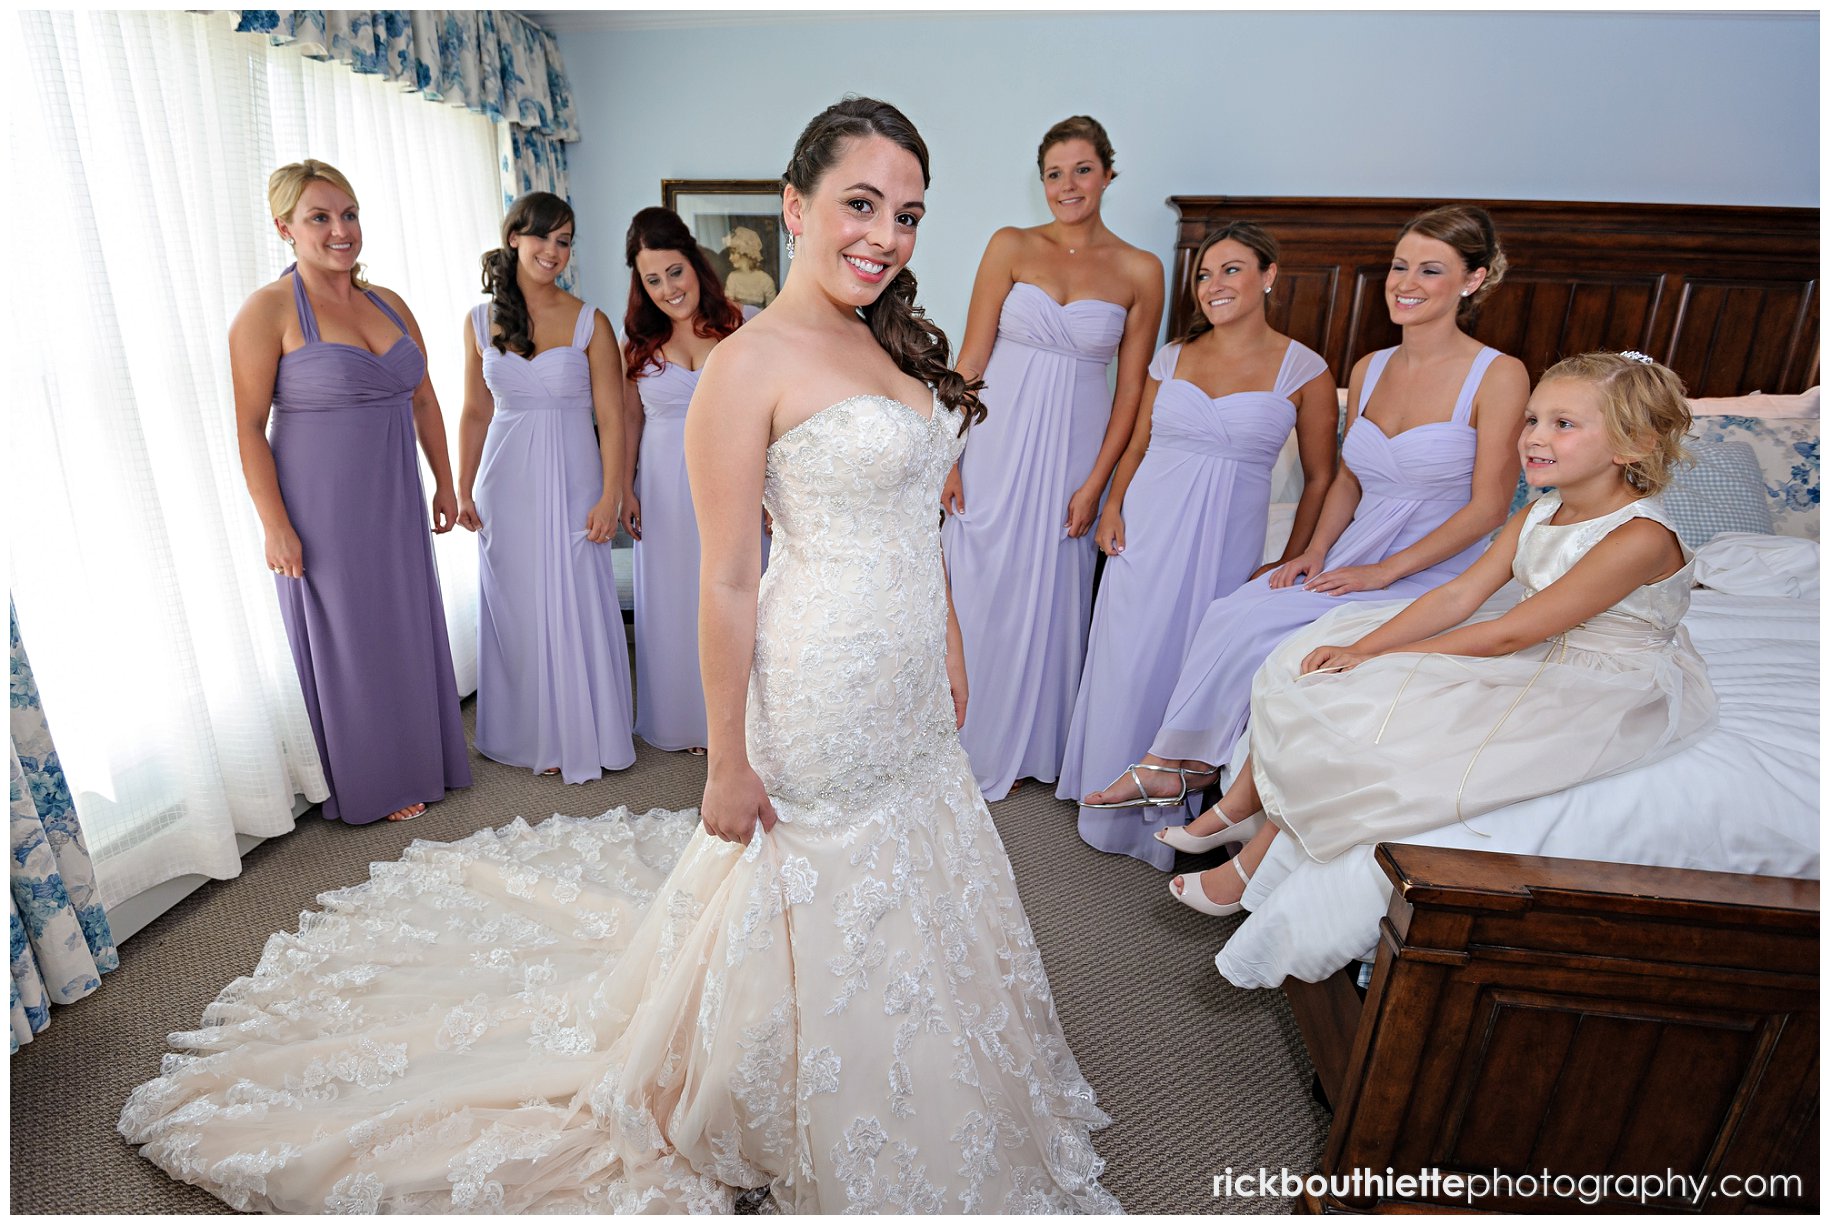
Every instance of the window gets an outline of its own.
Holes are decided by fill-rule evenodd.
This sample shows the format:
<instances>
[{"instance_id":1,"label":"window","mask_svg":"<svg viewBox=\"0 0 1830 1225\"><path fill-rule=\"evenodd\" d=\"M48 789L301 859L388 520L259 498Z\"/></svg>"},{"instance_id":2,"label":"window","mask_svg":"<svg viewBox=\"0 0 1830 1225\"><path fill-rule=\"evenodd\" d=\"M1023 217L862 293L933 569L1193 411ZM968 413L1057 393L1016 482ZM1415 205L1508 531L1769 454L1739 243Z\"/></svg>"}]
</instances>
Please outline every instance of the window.
<instances>
[{"instance_id":1,"label":"window","mask_svg":"<svg viewBox=\"0 0 1830 1225\"><path fill-rule=\"evenodd\" d=\"M344 170L361 197L367 274L403 295L419 321L454 448L462 391L461 317L479 298L479 254L497 244L502 205L496 126L486 118L231 31L223 14L40 11L19 14L22 106L13 130L23 242L16 249L17 338L25 367L9 411L13 448L8 480L14 601L108 906L179 874L236 875L235 833L268 836L291 829L294 793L322 797L324 788L236 450L226 331L243 298L289 262L266 213L265 180L277 165L312 155ZM462 531L439 539L438 560L461 690L474 689L476 540Z\"/></svg>"}]
</instances>

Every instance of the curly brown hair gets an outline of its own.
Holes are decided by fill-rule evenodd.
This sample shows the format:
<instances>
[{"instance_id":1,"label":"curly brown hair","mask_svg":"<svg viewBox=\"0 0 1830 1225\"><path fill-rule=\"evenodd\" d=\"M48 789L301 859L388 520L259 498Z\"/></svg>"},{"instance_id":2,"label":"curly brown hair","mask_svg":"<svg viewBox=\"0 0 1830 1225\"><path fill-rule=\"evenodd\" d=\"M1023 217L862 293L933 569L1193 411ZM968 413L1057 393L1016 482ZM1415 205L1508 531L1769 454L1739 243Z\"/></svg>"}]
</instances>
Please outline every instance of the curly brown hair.
<instances>
[{"instance_id":1,"label":"curly brown hair","mask_svg":"<svg viewBox=\"0 0 1830 1225\"><path fill-rule=\"evenodd\" d=\"M512 350L527 358L534 356L533 325L526 301L517 279L518 253L510 244L510 238L521 233L543 238L568 224L576 225L574 211L568 202L553 193L538 191L524 194L513 202L502 224L502 245L482 255L482 290L492 298L491 318L498 332L491 342L503 355Z\"/></svg>"},{"instance_id":2,"label":"curly brown hair","mask_svg":"<svg viewBox=\"0 0 1830 1225\"><path fill-rule=\"evenodd\" d=\"M952 369L950 344L943 330L915 303L917 280L906 266L861 313L878 343L903 372L934 388L940 402L965 414L961 429L984 419L985 410L976 393L983 382L969 379ZM931 179L928 148L910 120L895 106L873 98L849 97L821 112L802 129L781 181L806 196L841 157L850 141L874 135L882 136L917 158L925 189Z\"/></svg>"}]
</instances>

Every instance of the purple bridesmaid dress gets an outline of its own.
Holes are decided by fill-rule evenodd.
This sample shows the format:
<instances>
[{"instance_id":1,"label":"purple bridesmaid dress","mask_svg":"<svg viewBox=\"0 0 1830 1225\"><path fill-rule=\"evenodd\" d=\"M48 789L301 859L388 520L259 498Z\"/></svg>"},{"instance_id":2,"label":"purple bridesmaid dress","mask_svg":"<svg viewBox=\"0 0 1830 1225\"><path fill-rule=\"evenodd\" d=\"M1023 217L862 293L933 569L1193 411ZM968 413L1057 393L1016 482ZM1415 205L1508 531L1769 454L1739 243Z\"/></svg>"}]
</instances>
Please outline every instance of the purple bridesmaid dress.
<instances>
[{"instance_id":1,"label":"purple bridesmaid dress","mask_svg":"<svg viewBox=\"0 0 1830 1225\"><path fill-rule=\"evenodd\" d=\"M1178 679L1150 752L1160 757L1225 764L1248 719L1252 679L1260 666L1284 639L1346 601L1409 600L1462 573L1487 547L1483 537L1452 557L1380 589L1336 595L1318 594L1298 585L1272 590L1268 573L1209 605L1184 658ZM1473 360L1449 419L1417 426L1390 438L1374 423L1361 419L1345 438L1341 459L1363 488L1354 518L1324 558L1323 569L1376 563L1419 541L1469 503L1477 440L1469 419L1478 386L1499 351L1485 347ZM1369 400L1395 348L1373 355L1355 413Z\"/></svg>"},{"instance_id":2,"label":"purple bridesmaid dress","mask_svg":"<svg viewBox=\"0 0 1830 1225\"><path fill-rule=\"evenodd\" d=\"M635 650L638 705L635 733L654 747L674 751L707 745L707 724L697 647L697 624L700 546L685 464L684 429L687 410L699 373L672 362L648 370L638 382L644 414L635 487L641 509L641 538L634 546Z\"/></svg>"},{"instance_id":3,"label":"purple bridesmaid dress","mask_svg":"<svg viewBox=\"0 0 1830 1225\"><path fill-rule=\"evenodd\" d=\"M1061 305L1035 285L1017 281L1005 299L981 397L989 415L970 429L960 468L966 510L947 518L942 535L951 590L962 633L970 696L961 737L986 800L1001 800L1019 777L1057 779L1085 649L1096 555L1093 532L1071 539L1065 529L1068 501L1093 468L1109 420L1112 395L1106 372L1123 336L1127 311L1117 304L1088 298Z\"/></svg>"},{"instance_id":4,"label":"purple bridesmaid dress","mask_svg":"<svg viewBox=\"0 0 1830 1225\"><path fill-rule=\"evenodd\" d=\"M470 786L471 776L417 457L412 398L425 373L425 359L398 316L371 290L366 296L403 331L393 347L379 356L360 346L322 341L308 297L295 273L292 288L305 345L281 357L275 377L269 438L281 494L303 550L303 578L275 577L281 610L330 795L321 808L325 818L364 825L410 805L438 801L449 788Z\"/></svg>"},{"instance_id":5,"label":"purple bridesmaid dress","mask_svg":"<svg viewBox=\"0 0 1830 1225\"><path fill-rule=\"evenodd\" d=\"M584 783L633 764L629 662L609 543L592 543L586 536L587 514L603 495L603 478L587 352L597 313L588 303L579 313L571 345L525 357L490 344L490 305L481 304L471 313L486 382L496 403L476 480L481 595L476 748L491 759L540 771L557 768L566 783Z\"/></svg>"},{"instance_id":6,"label":"purple bridesmaid dress","mask_svg":"<svg viewBox=\"0 0 1830 1225\"><path fill-rule=\"evenodd\" d=\"M704 747L708 738L697 643L700 547L684 456L685 416L700 373L670 362L651 366L638 381L644 415L635 490L640 503L642 538L634 545L635 649L637 705L635 734L654 747L672 751ZM769 536L761 538L763 565L768 564ZM745 319L757 313L746 306Z\"/></svg>"},{"instance_id":7,"label":"purple bridesmaid dress","mask_svg":"<svg viewBox=\"0 0 1830 1225\"><path fill-rule=\"evenodd\" d=\"M1152 410L1150 444L1124 497L1125 551L1106 561L1056 795L1069 801L1108 785L1143 754L1167 707L1180 663L1202 613L1211 602L1233 591L1259 566L1264 552L1273 465L1297 418L1292 396L1328 367L1319 355L1292 340L1270 391L1248 391L1215 398L1174 375L1182 345L1167 345L1152 363L1149 374L1161 384ZM1152 836L1172 810L1161 808L1102 810L1081 807L1078 830L1088 845L1169 869L1175 852Z\"/></svg>"}]
</instances>

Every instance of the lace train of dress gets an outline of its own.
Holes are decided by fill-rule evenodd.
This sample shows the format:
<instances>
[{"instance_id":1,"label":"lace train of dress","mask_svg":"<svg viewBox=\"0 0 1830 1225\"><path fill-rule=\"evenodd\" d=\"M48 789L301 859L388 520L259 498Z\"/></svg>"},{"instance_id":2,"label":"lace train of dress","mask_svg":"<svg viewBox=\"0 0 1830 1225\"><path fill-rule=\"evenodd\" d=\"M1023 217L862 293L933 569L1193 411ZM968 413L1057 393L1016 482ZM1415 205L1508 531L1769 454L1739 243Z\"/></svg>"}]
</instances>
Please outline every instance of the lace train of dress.
<instances>
[{"instance_id":1,"label":"lace train of dress","mask_svg":"<svg viewBox=\"0 0 1830 1225\"><path fill-rule=\"evenodd\" d=\"M789 1211L1116 1211L1088 1133L1105 1122L1067 1047L1005 853L955 733L944 671L945 608L934 498L957 449L957 414L861 396L826 409L770 447L765 495L777 526L762 592L747 715L750 752L781 820L742 848L708 837L687 811L521 821L450 844L420 842L364 885L325 895L296 935L274 935L255 973L232 984L124 1109L120 1129L151 1161L241 1208L287 1211L729 1211L738 1189L764 1187Z\"/></svg>"}]
</instances>

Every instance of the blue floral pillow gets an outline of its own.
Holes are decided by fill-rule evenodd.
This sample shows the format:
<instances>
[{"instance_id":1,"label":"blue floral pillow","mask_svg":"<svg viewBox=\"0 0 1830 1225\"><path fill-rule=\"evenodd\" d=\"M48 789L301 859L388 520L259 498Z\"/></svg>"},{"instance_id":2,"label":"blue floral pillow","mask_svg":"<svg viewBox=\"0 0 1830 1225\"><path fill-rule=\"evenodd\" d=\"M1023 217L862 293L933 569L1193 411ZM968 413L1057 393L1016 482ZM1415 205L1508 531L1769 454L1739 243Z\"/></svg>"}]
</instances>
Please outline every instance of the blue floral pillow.
<instances>
[{"instance_id":1,"label":"blue floral pillow","mask_svg":"<svg viewBox=\"0 0 1830 1225\"><path fill-rule=\"evenodd\" d=\"M1818 511L1820 496L1820 422L1816 419L1790 418L1762 418L1728 415L1696 417L1690 441L1697 443L1743 442L1752 450L1759 472L1775 534L1819 540Z\"/></svg>"}]
</instances>

